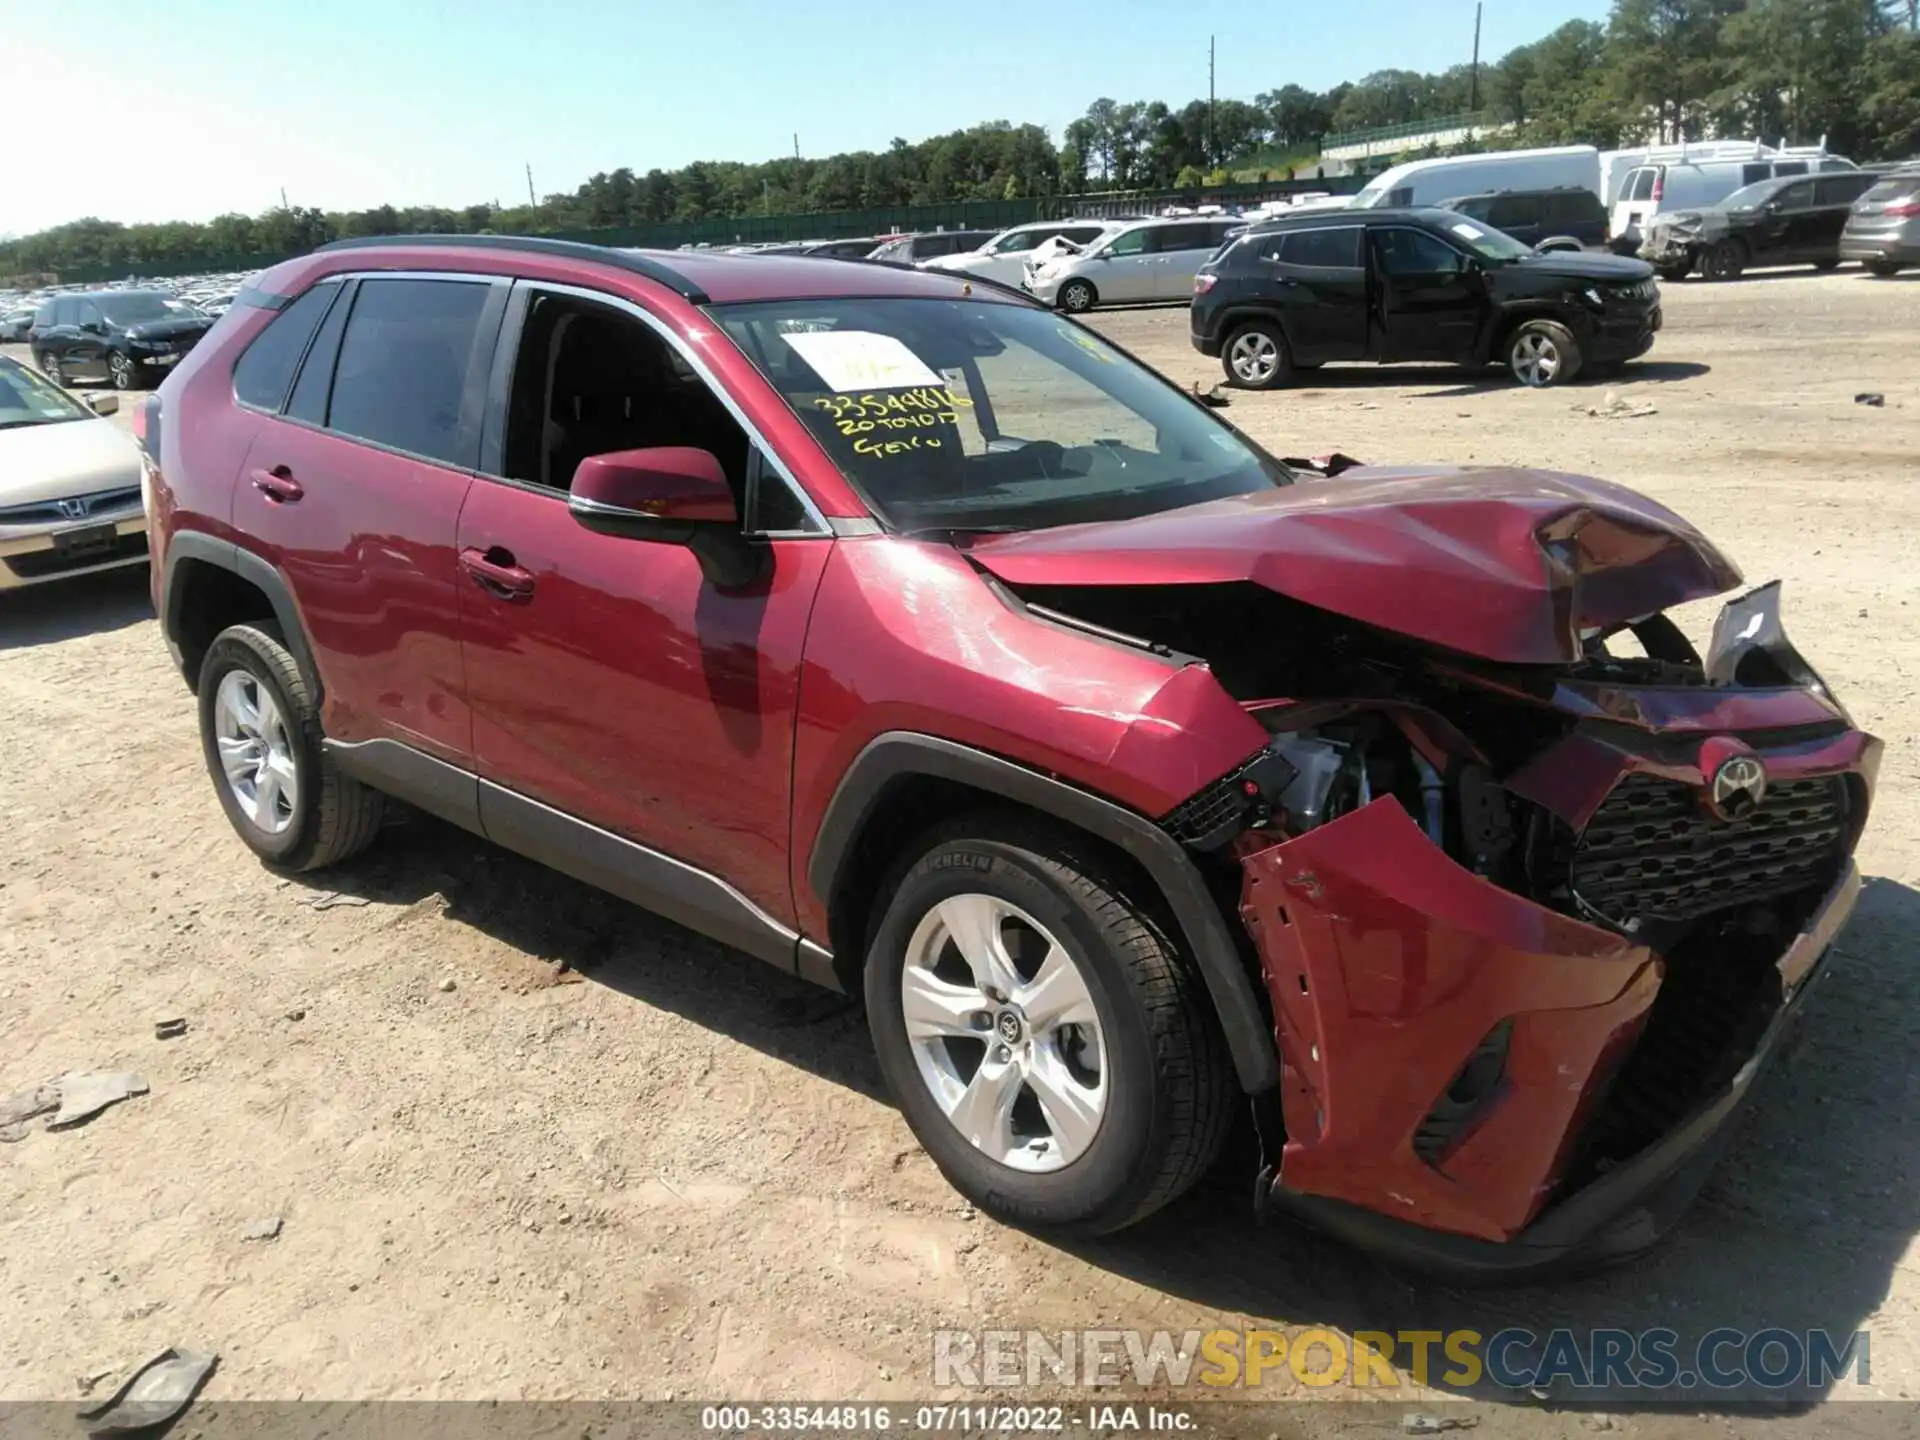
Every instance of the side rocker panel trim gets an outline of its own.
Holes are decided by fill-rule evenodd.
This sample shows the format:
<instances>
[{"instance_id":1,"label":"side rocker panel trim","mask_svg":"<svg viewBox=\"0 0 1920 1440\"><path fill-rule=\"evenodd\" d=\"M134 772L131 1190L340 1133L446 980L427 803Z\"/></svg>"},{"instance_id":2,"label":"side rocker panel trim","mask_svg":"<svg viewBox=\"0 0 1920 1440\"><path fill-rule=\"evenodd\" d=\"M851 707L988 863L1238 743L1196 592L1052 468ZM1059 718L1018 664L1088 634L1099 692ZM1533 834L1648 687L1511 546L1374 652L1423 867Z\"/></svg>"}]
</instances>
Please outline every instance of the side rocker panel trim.
<instances>
[{"instance_id":1,"label":"side rocker panel trim","mask_svg":"<svg viewBox=\"0 0 1920 1440\"><path fill-rule=\"evenodd\" d=\"M890 782L906 775L924 775L953 780L1055 816L1121 847L1147 870L1163 893L1181 927L1219 1017L1242 1089L1254 1095L1274 1088L1280 1079L1273 1035L1224 918L1200 874L1181 846L1151 821L1108 800L988 753L933 736L897 731L880 734L861 751L842 778L820 824L808 865L808 878L816 895L827 902L859 835Z\"/></svg>"}]
</instances>

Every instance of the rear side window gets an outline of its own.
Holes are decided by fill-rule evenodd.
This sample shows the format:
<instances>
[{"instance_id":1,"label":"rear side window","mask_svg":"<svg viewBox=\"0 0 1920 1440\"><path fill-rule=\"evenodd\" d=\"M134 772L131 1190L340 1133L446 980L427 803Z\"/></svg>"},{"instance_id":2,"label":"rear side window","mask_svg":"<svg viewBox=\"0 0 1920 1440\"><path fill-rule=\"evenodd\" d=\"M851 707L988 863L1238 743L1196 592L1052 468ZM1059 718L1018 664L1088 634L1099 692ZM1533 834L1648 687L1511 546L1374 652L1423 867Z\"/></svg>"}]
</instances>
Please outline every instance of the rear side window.
<instances>
[{"instance_id":1,"label":"rear side window","mask_svg":"<svg viewBox=\"0 0 1920 1440\"><path fill-rule=\"evenodd\" d=\"M1775 177L1786 177L1804 175L1809 171L1805 161L1775 162L1773 173Z\"/></svg>"},{"instance_id":2,"label":"rear side window","mask_svg":"<svg viewBox=\"0 0 1920 1440\"><path fill-rule=\"evenodd\" d=\"M1741 185L1743 187L1772 178L1774 171L1770 163L1762 162L1743 165Z\"/></svg>"},{"instance_id":3,"label":"rear side window","mask_svg":"<svg viewBox=\"0 0 1920 1440\"><path fill-rule=\"evenodd\" d=\"M285 412L288 418L322 426L326 420L327 400L340 340L352 301L343 295L329 310L309 346Z\"/></svg>"},{"instance_id":4,"label":"rear side window","mask_svg":"<svg viewBox=\"0 0 1920 1440\"><path fill-rule=\"evenodd\" d=\"M1865 193L1871 184L1871 176L1854 173L1850 174L1822 176L1815 183L1816 205L1824 207L1831 206L1850 206Z\"/></svg>"},{"instance_id":5,"label":"rear side window","mask_svg":"<svg viewBox=\"0 0 1920 1440\"><path fill-rule=\"evenodd\" d=\"M340 344L326 422L330 430L450 464L463 463L460 411L481 318L489 296L489 284L442 280L369 279L361 281Z\"/></svg>"},{"instance_id":6,"label":"rear side window","mask_svg":"<svg viewBox=\"0 0 1920 1440\"><path fill-rule=\"evenodd\" d=\"M1598 197L1589 191L1581 190L1552 195L1545 197L1545 212L1547 224L1569 225L1591 222L1605 217Z\"/></svg>"},{"instance_id":7,"label":"rear side window","mask_svg":"<svg viewBox=\"0 0 1920 1440\"><path fill-rule=\"evenodd\" d=\"M1536 196L1509 196L1497 198L1492 203L1487 219L1488 223L1498 229L1538 226L1542 221L1542 200Z\"/></svg>"},{"instance_id":8,"label":"rear side window","mask_svg":"<svg viewBox=\"0 0 1920 1440\"><path fill-rule=\"evenodd\" d=\"M1645 201L1651 199L1658 172L1655 168L1644 168L1634 171L1626 188L1626 198L1631 201Z\"/></svg>"},{"instance_id":9,"label":"rear side window","mask_svg":"<svg viewBox=\"0 0 1920 1440\"><path fill-rule=\"evenodd\" d=\"M1360 249L1361 230L1357 227L1298 231L1286 235L1280 256L1281 263L1293 266L1328 269L1341 268L1346 269L1359 268L1362 264Z\"/></svg>"},{"instance_id":10,"label":"rear side window","mask_svg":"<svg viewBox=\"0 0 1920 1440\"><path fill-rule=\"evenodd\" d=\"M284 404L307 343L340 290L339 283L330 281L312 287L286 307L253 339L240 358L234 370L234 394L241 404L277 413Z\"/></svg>"},{"instance_id":11,"label":"rear side window","mask_svg":"<svg viewBox=\"0 0 1920 1440\"><path fill-rule=\"evenodd\" d=\"M1214 240L1212 227L1204 224L1184 224L1158 228L1157 243L1152 248L1161 252L1171 252L1205 248L1210 250L1218 242Z\"/></svg>"}]
</instances>

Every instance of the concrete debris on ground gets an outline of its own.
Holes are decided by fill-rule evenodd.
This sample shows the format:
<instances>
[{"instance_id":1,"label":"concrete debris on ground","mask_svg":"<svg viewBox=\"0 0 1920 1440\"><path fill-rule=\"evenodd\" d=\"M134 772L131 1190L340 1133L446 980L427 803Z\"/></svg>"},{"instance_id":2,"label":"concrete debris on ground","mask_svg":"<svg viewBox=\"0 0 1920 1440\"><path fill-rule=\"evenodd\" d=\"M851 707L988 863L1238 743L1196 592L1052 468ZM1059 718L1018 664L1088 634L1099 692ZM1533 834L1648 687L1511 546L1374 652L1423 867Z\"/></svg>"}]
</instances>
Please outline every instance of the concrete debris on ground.
<instances>
[{"instance_id":1,"label":"concrete debris on ground","mask_svg":"<svg viewBox=\"0 0 1920 1440\"><path fill-rule=\"evenodd\" d=\"M216 1354L171 1346L145 1363L107 1402L79 1410L77 1417L83 1429L91 1436L112 1435L144 1430L171 1421L187 1407L219 1360Z\"/></svg>"},{"instance_id":2,"label":"concrete debris on ground","mask_svg":"<svg viewBox=\"0 0 1920 1440\"><path fill-rule=\"evenodd\" d=\"M1419 1435L1443 1433L1447 1431L1471 1429L1479 1425L1478 1416L1438 1416L1429 1414L1411 1413L1403 1416L1401 1427L1403 1433Z\"/></svg>"},{"instance_id":3,"label":"concrete debris on ground","mask_svg":"<svg viewBox=\"0 0 1920 1440\"><path fill-rule=\"evenodd\" d=\"M111 1105L135 1095L148 1094L148 1081L136 1072L72 1072L59 1077L60 1109L47 1124L47 1130L63 1129L80 1124Z\"/></svg>"},{"instance_id":4,"label":"concrete debris on ground","mask_svg":"<svg viewBox=\"0 0 1920 1440\"><path fill-rule=\"evenodd\" d=\"M188 1021L183 1018L169 1018L155 1022L154 1033L157 1040L168 1040L183 1037L188 1031Z\"/></svg>"},{"instance_id":5,"label":"concrete debris on ground","mask_svg":"<svg viewBox=\"0 0 1920 1440\"><path fill-rule=\"evenodd\" d=\"M242 1240L259 1241L276 1239L281 1234L283 1219L278 1214L249 1222L242 1231Z\"/></svg>"},{"instance_id":6,"label":"concrete debris on ground","mask_svg":"<svg viewBox=\"0 0 1920 1440\"><path fill-rule=\"evenodd\" d=\"M56 1081L24 1089L0 1100L0 1143L15 1143L24 1138L28 1129L28 1122L40 1115L58 1109L60 1102L60 1092Z\"/></svg>"},{"instance_id":7,"label":"concrete debris on ground","mask_svg":"<svg viewBox=\"0 0 1920 1440\"><path fill-rule=\"evenodd\" d=\"M332 891L322 893L311 902L311 909L322 910L339 907L364 907L370 904L369 897Z\"/></svg>"},{"instance_id":8,"label":"concrete debris on ground","mask_svg":"<svg viewBox=\"0 0 1920 1440\"><path fill-rule=\"evenodd\" d=\"M1572 407L1575 413L1582 413L1592 418L1615 419L1645 418L1659 413L1657 407L1650 403L1635 405L1616 393L1609 392L1601 404L1596 406L1576 405Z\"/></svg>"},{"instance_id":9,"label":"concrete debris on ground","mask_svg":"<svg viewBox=\"0 0 1920 1440\"><path fill-rule=\"evenodd\" d=\"M1885 404L1885 394L1874 392L1859 393L1854 397L1857 404L1875 408L1883 408Z\"/></svg>"}]
</instances>

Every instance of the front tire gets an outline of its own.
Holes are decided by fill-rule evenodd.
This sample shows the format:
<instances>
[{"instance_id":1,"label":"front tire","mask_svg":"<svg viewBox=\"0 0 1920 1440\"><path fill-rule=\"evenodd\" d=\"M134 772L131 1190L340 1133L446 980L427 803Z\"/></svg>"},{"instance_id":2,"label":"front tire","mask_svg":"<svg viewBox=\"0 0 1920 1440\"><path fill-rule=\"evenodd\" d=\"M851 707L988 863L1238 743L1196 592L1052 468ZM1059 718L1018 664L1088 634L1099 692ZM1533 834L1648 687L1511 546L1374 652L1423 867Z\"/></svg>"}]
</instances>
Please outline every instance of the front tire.
<instances>
[{"instance_id":1,"label":"front tire","mask_svg":"<svg viewBox=\"0 0 1920 1440\"><path fill-rule=\"evenodd\" d=\"M938 831L896 885L867 957L865 995L878 1062L915 1135L953 1186L981 1209L1010 1224L1084 1234L1109 1233L1139 1220L1185 1191L1217 1158L1231 1118L1233 1087L1224 1045L1200 981L1148 914L1126 896L1107 866L1074 835L1010 817L982 815Z\"/></svg>"},{"instance_id":2,"label":"front tire","mask_svg":"<svg viewBox=\"0 0 1920 1440\"><path fill-rule=\"evenodd\" d=\"M1263 390L1279 388L1291 380L1294 368L1290 349L1282 329L1273 321L1257 320L1237 326L1230 334L1222 351L1223 370L1230 384L1241 388Z\"/></svg>"},{"instance_id":3,"label":"front tire","mask_svg":"<svg viewBox=\"0 0 1920 1440\"><path fill-rule=\"evenodd\" d=\"M1530 320L1517 327L1508 338L1506 346L1506 364L1516 379L1527 388L1546 388L1570 382L1581 370L1582 358L1578 343L1571 331L1554 320Z\"/></svg>"},{"instance_id":4,"label":"front tire","mask_svg":"<svg viewBox=\"0 0 1920 1440\"><path fill-rule=\"evenodd\" d=\"M1078 314L1093 309L1097 301L1097 293L1091 282L1081 279L1072 279L1062 286L1058 293L1059 308L1069 313Z\"/></svg>"},{"instance_id":5,"label":"front tire","mask_svg":"<svg viewBox=\"0 0 1920 1440\"><path fill-rule=\"evenodd\" d=\"M58 357L53 355L47 355L39 361L39 367L48 380L58 387L64 388L66 383L64 374Z\"/></svg>"},{"instance_id":6,"label":"front tire","mask_svg":"<svg viewBox=\"0 0 1920 1440\"><path fill-rule=\"evenodd\" d=\"M1711 282L1727 282L1739 279L1747 264L1747 250L1738 240L1721 240L1710 247L1700 261L1703 278Z\"/></svg>"},{"instance_id":7,"label":"front tire","mask_svg":"<svg viewBox=\"0 0 1920 1440\"><path fill-rule=\"evenodd\" d=\"M136 388L139 377L139 369L130 356L120 352L112 352L108 359L109 379L114 389L124 391Z\"/></svg>"},{"instance_id":8,"label":"front tire","mask_svg":"<svg viewBox=\"0 0 1920 1440\"><path fill-rule=\"evenodd\" d=\"M306 682L275 626L262 622L226 628L210 645L199 674L199 715L206 765L231 825L254 853L270 865L294 872L315 869L341 862L370 845L378 832L384 797L340 771L323 749L318 711Z\"/></svg>"}]
</instances>

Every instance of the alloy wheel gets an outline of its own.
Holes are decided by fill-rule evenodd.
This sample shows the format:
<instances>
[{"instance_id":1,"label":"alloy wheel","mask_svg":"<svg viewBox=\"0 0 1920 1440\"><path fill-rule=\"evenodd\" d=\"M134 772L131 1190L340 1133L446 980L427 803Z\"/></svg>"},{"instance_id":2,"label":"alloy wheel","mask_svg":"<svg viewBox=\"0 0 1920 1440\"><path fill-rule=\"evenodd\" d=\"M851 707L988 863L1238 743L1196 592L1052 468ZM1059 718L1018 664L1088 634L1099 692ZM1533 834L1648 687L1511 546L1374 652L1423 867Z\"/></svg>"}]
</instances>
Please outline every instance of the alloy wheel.
<instances>
[{"instance_id":1,"label":"alloy wheel","mask_svg":"<svg viewBox=\"0 0 1920 1440\"><path fill-rule=\"evenodd\" d=\"M135 368L130 358L122 354L116 353L109 357L109 372L114 389L127 390L133 388L135 380Z\"/></svg>"},{"instance_id":2,"label":"alloy wheel","mask_svg":"<svg viewBox=\"0 0 1920 1440\"><path fill-rule=\"evenodd\" d=\"M218 754L230 790L242 813L266 835L283 834L293 822L298 800L298 777L288 725L271 690L248 670L235 668L222 677L215 697L214 714Z\"/></svg>"},{"instance_id":3,"label":"alloy wheel","mask_svg":"<svg viewBox=\"0 0 1920 1440\"><path fill-rule=\"evenodd\" d=\"M41 363L42 372L54 385L64 387L65 382L59 360L53 356L47 356Z\"/></svg>"},{"instance_id":4,"label":"alloy wheel","mask_svg":"<svg viewBox=\"0 0 1920 1440\"><path fill-rule=\"evenodd\" d=\"M1279 363L1279 349L1272 337L1260 331L1250 331L1239 336L1230 344L1229 359L1236 376L1243 381L1256 386L1271 379Z\"/></svg>"},{"instance_id":5,"label":"alloy wheel","mask_svg":"<svg viewBox=\"0 0 1920 1440\"><path fill-rule=\"evenodd\" d=\"M1552 385L1562 372L1563 360L1559 348L1548 335L1537 333L1530 333L1521 337L1514 346L1512 368L1517 378L1524 384L1533 388L1542 388Z\"/></svg>"},{"instance_id":6,"label":"alloy wheel","mask_svg":"<svg viewBox=\"0 0 1920 1440\"><path fill-rule=\"evenodd\" d=\"M1083 282L1069 282L1060 295L1062 307L1071 312L1078 313L1090 309L1093 302L1092 289Z\"/></svg>"},{"instance_id":7,"label":"alloy wheel","mask_svg":"<svg viewBox=\"0 0 1920 1440\"><path fill-rule=\"evenodd\" d=\"M1109 1094L1106 1041L1085 975L1072 953L1025 911L998 896L967 892L940 901L921 918L908 943L900 984L906 1032L921 1079L948 1120L973 1147L1004 1166L1033 1174L1060 1170L1084 1154L1101 1128Z\"/></svg>"}]
</instances>

